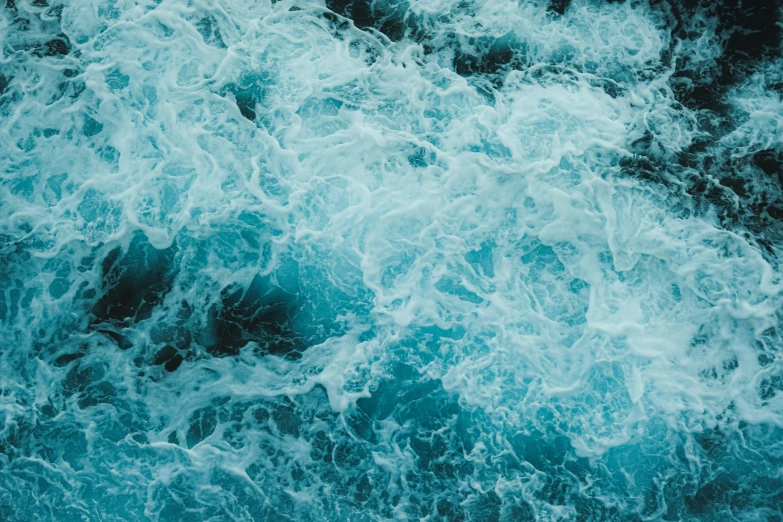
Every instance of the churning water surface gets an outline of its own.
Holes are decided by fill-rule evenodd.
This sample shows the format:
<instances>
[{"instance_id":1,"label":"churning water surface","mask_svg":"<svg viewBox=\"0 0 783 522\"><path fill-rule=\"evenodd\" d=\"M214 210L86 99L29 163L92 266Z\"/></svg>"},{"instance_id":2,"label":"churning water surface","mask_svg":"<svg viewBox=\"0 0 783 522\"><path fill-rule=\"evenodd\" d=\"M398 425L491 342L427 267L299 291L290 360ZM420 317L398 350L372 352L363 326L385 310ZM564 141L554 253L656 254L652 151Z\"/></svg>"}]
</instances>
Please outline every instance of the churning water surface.
<instances>
[{"instance_id":1,"label":"churning water surface","mask_svg":"<svg viewBox=\"0 0 783 522\"><path fill-rule=\"evenodd\" d=\"M783 70L780 5L772 0L679 1L531 0L4 0L0 13L0 515L3 521L527 521L783 521L783 340L781 333L783 234Z\"/></svg>"}]
</instances>

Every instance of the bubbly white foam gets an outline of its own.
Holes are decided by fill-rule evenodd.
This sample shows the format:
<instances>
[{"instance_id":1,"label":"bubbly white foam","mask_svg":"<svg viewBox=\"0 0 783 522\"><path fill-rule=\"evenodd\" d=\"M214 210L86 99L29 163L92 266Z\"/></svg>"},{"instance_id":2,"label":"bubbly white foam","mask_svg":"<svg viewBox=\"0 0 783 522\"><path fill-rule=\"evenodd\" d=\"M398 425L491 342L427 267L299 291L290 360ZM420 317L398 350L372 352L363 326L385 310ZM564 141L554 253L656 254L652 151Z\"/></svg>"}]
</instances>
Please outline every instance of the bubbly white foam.
<instances>
[{"instance_id":1,"label":"bubbly white foam","mask_svg":"<svg viewBox=\"0 0 783 522\"><path fill-rule=\"evenodd\" d=\"M545 3L411 1L405 16L429 37L397 41L328 19L322 2L167 1L106 4L76 0L46 8L17 0L18 8L43 19L61 7L59 27L73 46L68 56L41 58L20 50L32 35L18 29L8 8L2 15L3 76L13 78L2 99L0 232L2 239L2 432L5 450L0 481L4 517L53 519L268 520L495 519L586 520L587 499L601 499L604 517L661 516L676 481L732 466L761 480L775 480L783 401L773 390L780 371L775 355L780 272L744 237L671 195L667 188L632 177L622 166L642 136L668 158L687 148L700 133L695 114L675 101L661 57L671 44L663 14L642 4L574 1L562 18L547 11ZM299 301L293 327L309 340L298 359L259 354L252 343L231 357L212 357L198 343L213 308L232 285L247 288L259 273ZM134 239L155 249L173 248L174 280L149 317L119 331L131 348L88 322L92 303L101 296L104 257L117 246L130 253ZM783 131L780 103L756 76L731 95L743 122L720 143L745 155L779 145ZM480 53L483 39L508 46L525 67L506 73L497 87L453 71L455 51ZM161 346L191 337L190 354L173 373L150 363ZM700 63L715 55L714 29L697 39L677 42L677 53ZM698 436L722 432L725 458L696 447ZM743 432L747 450L732 448Z\"/></svg>"}]
</instances>

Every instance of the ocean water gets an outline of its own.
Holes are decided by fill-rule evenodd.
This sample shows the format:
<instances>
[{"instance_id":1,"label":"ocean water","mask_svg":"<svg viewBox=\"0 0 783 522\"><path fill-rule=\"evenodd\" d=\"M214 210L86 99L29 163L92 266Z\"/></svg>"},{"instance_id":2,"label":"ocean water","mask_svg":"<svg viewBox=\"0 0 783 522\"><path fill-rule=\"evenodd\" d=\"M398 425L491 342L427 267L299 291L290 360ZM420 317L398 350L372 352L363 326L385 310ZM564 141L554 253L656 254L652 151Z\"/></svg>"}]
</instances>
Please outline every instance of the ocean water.
<instances>
[{"instance_id":1,"label":"ocean water","mask_svg":"<svg viewBox=\"0 0 783 522\"><path fill-rule=\"evenodd\" d=\"M709 2L572 0L7 0L0 10L0 516L2 521L783 521L783 265L783 74L781 5L771 0Z\"/></svg>"}]
</instances>

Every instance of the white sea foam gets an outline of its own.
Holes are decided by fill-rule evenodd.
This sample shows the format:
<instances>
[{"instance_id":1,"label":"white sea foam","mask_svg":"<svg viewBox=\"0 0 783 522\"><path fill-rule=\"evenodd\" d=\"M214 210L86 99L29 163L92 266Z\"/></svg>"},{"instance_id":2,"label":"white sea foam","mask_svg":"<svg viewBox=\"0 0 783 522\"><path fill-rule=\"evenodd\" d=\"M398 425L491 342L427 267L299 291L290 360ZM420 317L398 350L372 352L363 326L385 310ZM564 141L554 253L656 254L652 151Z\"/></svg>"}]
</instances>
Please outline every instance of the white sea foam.
<instances>
[{"instance_id":1,"label":"white sea foam","mask_svg":"<svg viewBox=\"0 0 783 522\"><path fill-rule=\"evenodd\" d=\"M648 135L654 149L671 158L700 136L696 115L675 101L661 55L671 44L663 13L638 3L573 2L564 16L554 16L543 3L415 1L382 6L399 11L429 37L396 41L327 18L321 2L172 1L104 3L78 0L43 7L17 0L17 9L47 21L24 33L8 8L1 16L3 77L13 77L3 96L0 142L3 172L0 202L2 355L0 511L8 520L44 519L271 520L491 520L658 519L667 512L683 520L703 516L674 505L684 488L696 499L706 484L699 474L750 473L738 508L749 521L764 506L759 483L777 481L782 412L776 330L781 288L779 272L749 239L623 167L635 141ZM255 281L288 297L295 356L265 354L258 337L215 356L221 342L236 342L221 307L273 299L253 294ZM756 76L731 95L742 122L720 143L746 155L781 144L780 102ZM138 287L164 288L145 317L94 320L110 253L119 246L120 269ZM505 74L499 85L453 71L454 51L480 53L483 39L509 48L524 66ZM21 49L52 26L70 39L68 56L42 58ZM697 62L715 55L713 30L706 37L677 42L677 52ZM152 363L163 345L175 345L185 358L174 372ZM255 315L240 326L252 329L268 320Z\"/></svg>"}]
</instances>

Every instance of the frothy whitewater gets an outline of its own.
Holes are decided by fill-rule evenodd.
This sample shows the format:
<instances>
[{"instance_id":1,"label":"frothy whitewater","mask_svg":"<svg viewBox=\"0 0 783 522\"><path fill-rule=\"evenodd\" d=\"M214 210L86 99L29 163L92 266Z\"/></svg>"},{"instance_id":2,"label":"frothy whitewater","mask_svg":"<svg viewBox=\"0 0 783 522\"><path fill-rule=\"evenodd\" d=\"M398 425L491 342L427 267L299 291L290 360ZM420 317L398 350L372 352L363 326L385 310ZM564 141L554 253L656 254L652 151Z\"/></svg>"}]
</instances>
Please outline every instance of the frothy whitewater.
<instances>
[{"instance_id":1,"label":"frothy whitewater","mask_svg":"<svg viewBox=\"0 0 783 522\"><path fill-rule=\"evenodd\" d=\"M783 204L778 176L783 157L783 76L779 6L772 2L698 2L470 0L8 0L0 16L0 519L10 521L506 521L783 521L783 341L781 337Z\"/></svg>"}]
</instances>

